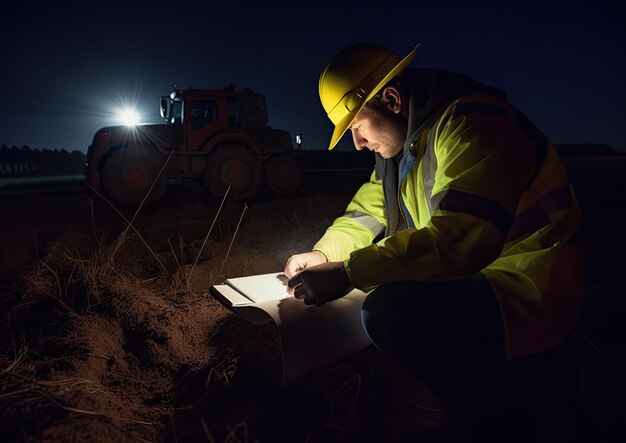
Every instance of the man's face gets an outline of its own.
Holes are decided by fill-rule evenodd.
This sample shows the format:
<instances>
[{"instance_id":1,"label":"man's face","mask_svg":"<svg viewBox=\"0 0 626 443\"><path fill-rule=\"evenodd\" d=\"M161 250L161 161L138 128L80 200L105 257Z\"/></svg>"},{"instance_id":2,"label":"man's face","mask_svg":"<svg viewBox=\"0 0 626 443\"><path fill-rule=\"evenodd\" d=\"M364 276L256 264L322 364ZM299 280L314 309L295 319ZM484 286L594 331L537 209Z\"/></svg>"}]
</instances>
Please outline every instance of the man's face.
<instances>
[{"instance_id":1,"label":"man's face","mask_svg":"<svg viewBox=\"0 0 626 443\"><path fill-rule=\"evenodd\" d=\"M407 125L407 119L399 113L395 113L384 106L379 106L375 109L364 107L357 115L349 129L351 130L355 147L358 150L365 148L375 152L384 158L391 158L398 154L402 149L406 139Z\"/></svg>"}]
</instances>

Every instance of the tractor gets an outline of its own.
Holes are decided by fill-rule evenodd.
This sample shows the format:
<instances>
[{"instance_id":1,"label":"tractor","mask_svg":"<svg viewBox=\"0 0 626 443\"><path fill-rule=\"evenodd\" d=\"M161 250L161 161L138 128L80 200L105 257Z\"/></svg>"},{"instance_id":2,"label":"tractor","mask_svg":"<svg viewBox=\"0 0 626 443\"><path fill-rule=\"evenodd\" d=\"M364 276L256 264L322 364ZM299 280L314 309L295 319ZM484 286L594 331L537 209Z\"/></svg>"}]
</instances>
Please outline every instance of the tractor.
<instances>
[{"instance_id":1,"label":"tractor","mask_svg":"<svg viewBox=\"0 0 626 443\"><path fill-rule=\"evenodd\" d=\"M160 112L166 123L145 125L104 127L96 132L87 153L86 170L87 183L95 189L103 192L114 201L122 203L139 203L149 193L147 201L156 201L163 195L170 180L177 179L192 189L205 191L214 197L222 198L229 189L228 198L241 201L255 195L262 185L273 194L284 196L295 192L299 184L300 175L298 165L293 156L293 146L289 132L269 127L265 96L246 88L238 92L232 84L222 89L196 89L176 90L168 96L161 97Z\"/></svg>"}]
</instances>

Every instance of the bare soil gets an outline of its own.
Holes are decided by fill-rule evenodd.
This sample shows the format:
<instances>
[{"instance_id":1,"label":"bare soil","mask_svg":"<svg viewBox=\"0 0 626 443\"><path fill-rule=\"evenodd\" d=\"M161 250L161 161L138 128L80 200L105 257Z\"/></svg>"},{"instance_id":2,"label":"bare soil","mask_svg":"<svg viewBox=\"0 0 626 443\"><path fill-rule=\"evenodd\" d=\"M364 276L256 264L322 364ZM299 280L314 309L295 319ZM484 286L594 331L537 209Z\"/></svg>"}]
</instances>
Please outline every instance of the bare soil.
<instances>
[{"instance_id":1,"label":"bare soil","mask_svg":"<svg viewBox=\"0 0 626 443\"><path fill-rule=\"evenodd\" d=\"M218 214L220 202L179 189L170 190L161 204L143 208L128 230L135 207L111 207L93 193L84 191L3 195L0 231L0 323L3 328L0 344L0 441L91 441L326 442L445 441L445 413L426 387L372 348L329 369L281 387L280 351L275 328L254 326L236 318L206 293L209 286L230 277L280 271L289 255L309 249L340 213L364 178L363 174L337 173L304 178L299 195L280 200L265 194L247 203L226 203ZM536 397L545 433L562 441L604 441L622 433L625 354L624 245L622 193L598 200L589 175L573 171L585 215L583 242L588 257L586 303L577 334L560 350L550 355L538 384L543 395ZM623 182L613 173L614 186Z\"/></svg>"}]
</instances>

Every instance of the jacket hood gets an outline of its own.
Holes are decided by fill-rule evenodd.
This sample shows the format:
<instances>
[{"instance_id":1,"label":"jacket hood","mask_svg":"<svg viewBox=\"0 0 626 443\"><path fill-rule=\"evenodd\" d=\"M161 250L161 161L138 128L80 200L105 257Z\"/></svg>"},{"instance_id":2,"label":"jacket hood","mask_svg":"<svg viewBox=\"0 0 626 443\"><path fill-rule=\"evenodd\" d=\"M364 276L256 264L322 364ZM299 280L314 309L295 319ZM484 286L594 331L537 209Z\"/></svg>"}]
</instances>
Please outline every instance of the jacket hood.
<instances>
[{"instance_id":1,"label":"jacket hood","mask_svg":"<svg viewBox=\"0 0 626 443\"><path fill-rule=\"evenodd\" d=\"M485 93L506 101L507 97L501 90L483 84L468 76L443 69L412 68L406 70L401 79L406 83L410 95L407 140L405 148L425 129L432 125L452 102L464 96L479 92Z\"/></svg>"}]
</instances>

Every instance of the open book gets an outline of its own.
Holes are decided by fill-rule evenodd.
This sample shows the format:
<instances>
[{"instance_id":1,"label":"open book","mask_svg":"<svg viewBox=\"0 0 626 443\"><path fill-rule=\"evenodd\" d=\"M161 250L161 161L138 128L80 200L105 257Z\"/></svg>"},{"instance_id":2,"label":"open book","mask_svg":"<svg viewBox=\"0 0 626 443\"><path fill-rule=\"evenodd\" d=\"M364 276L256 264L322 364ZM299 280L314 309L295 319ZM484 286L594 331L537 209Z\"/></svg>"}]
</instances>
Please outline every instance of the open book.
<instances>
[{"instance_id":1,"label":"open book","mask_svg":"<svg viewBox=\"0 0 626 443\"><path fill-rule=\"evenodd\" d=\"M235 314L253 323L260 325L273 322L277 325L281 343L283 364L283 384L331 366L354 353L364 350L371 343L361 323L361 309L367 293L355 289L340 299L327 303L320 307L308 306L288 293L286 285L287 277L280 273L272 273L252 276L227 279L226 284L211 286L208 292Z\"/></svg>"}]
</instances>

